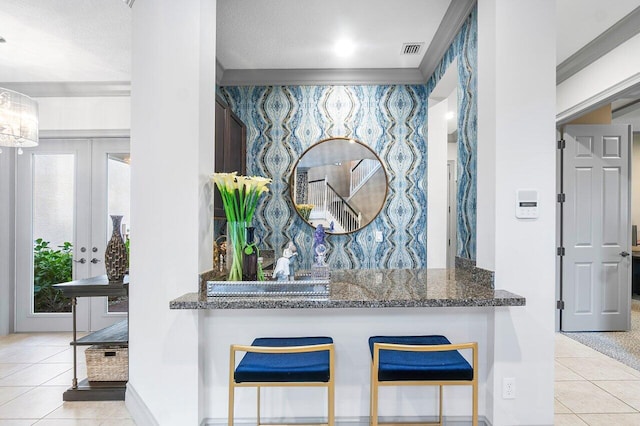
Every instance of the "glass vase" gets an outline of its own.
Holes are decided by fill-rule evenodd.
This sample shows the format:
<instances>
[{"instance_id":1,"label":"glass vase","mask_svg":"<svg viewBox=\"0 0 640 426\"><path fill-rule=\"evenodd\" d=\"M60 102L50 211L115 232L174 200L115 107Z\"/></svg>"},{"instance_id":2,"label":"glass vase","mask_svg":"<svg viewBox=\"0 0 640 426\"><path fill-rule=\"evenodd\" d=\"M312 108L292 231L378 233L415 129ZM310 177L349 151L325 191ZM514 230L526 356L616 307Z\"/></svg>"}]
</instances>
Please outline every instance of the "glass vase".
<instances>
[{"instance_id":1,"label":"glass vase","mask_svg":"<svg viewBox=\"0 0 640 426\"><path fill-rule=\"evenodd\" d=\"M247 222L236 222L232 221L227 223L227 263L229 270L228 281L242 281L243 267L243 249L246 242L246 234Z\"/></svg>"}]
</instances>

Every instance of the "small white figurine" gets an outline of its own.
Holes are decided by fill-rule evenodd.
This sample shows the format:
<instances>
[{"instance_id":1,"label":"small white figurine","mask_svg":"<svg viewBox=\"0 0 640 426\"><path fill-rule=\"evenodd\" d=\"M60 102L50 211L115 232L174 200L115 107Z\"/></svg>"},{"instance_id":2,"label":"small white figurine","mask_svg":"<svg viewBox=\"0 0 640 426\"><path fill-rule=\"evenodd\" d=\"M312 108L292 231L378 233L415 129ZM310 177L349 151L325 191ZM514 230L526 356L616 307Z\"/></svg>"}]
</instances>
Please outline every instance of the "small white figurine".
<instances>
[{"instance_id":1,"label":"small white figurine","mask_svg":"<svg viewBox=\"0 0 640 426\"><path fill-rule=\"evenodd\" d=\"M291 241L283 251L283 256L278 259L273 273L272 277L280 281L285 281L289 276L289 279L293 280L294 271L293 270L293 265L294 257L297 256L297 249Z\"/></svg>"}]
</instances>

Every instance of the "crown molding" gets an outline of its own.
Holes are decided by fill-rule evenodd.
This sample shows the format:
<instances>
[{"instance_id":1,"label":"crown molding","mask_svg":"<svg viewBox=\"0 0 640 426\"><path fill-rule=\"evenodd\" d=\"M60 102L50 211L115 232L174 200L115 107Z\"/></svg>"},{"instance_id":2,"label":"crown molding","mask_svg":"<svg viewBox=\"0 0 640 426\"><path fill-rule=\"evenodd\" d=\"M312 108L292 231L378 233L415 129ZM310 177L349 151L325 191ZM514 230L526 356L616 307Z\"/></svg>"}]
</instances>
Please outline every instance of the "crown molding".
<instances>
[{"instance_id":1,"label":"crown molding","mask_svg":"<svg viewBox=\"0 0 640 426\"><path fill-rule=\"evenodd\" d=\"M640 72L639 72L599 93L594 95L572 107L565 110L556 115L556 125L562 125L584 114L594 110L617 99L640 90Z\"/></svg>"},{"instance_id":2,"label":"crown molding","mask_svg":"<svg viewBox=\"0 0 640 426\"><path fill-rule=\"evenodd\" d=\"M638 7L564 61L556 67L556 84L558 85L588 66L609 52L628 40L640 33L640 7Z\"/></svg>"},{"instance_id":3,"label":"crown molding","mask_svg":"<svg viewBox=\"0 0 640 426\"><path fill-rule=\"evenodd\" d=\"M452 0L420 64L419 69L423 77L424 82L428 81L461 28L465 21L468 17L476 3L476 0Z\"/></svg>"},{"instance_id":4,"label":"crown molding","mask_svg":"<svg viewBox=\"0 0 640 426\"><path fill-rule=\"evenodd\" d=\"M39 139L91 139L114 138L130 138L130 129L75 129L49 130L45 129L39 131Z\"/></svg>"},{"instance_id":5,"label":"crown molding","mask_svg":"<svg viewBox=\"0 0 640 426\"><path fill-rule=\"evenodd\" d=\"M612 110L612 118L614 119L628 114L636 111L640 109L640 99L636 99L636 100L622 107Z\"/></svg>"},{"instance_id":6,"label":"crown molding","mask_svg":"<svg viewBox=\"0 0 640 426\"><path fill-rule=\"evenodd\" d=\"M247 86L270 85L363 85L396 84L424 84L425 81L418 68L408 69L397 68L399 69L274 69L240 70L226 69L219 83L222 86Z\"/></svg>"},{"instance_id":7,"label":"crown molding","mask_svg":"<svg viewBox=\"0 0 640 426\"><path fill-rule=\"evenodd\" d=\"M0 87L2 87L20 92L32 97L88 97L123 96L130 96L131 88L130 82L97 82L0 82Z\"/></svg>"}]
</instances>

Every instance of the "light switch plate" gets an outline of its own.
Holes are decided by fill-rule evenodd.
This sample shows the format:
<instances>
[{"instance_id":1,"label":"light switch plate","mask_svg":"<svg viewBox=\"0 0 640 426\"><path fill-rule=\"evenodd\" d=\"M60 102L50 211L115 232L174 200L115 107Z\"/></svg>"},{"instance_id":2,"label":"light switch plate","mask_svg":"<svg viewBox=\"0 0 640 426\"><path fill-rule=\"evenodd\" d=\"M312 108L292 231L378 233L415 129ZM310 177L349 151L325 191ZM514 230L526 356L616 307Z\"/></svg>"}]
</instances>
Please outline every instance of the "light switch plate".
<instances>
[{"instance_id":1,"label":"light switch plate","mask_svg":"<svg viewBox=\"0 0 640 426\"><path fill-rule=\"evenodd\" d=\"M376 231L375 234L375 241L378 242L382 242L383 240L383 235L382 231Z\"/></svg>"}]
</instances>

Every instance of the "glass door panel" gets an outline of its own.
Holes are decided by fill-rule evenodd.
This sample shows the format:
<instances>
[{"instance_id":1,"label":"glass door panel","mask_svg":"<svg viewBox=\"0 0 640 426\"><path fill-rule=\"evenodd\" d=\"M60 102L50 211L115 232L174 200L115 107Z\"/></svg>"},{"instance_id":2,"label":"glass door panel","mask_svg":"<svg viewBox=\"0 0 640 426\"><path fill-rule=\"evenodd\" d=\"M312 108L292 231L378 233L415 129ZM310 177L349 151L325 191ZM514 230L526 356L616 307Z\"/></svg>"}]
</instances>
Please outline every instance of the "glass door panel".
<instances>
[{"instance_id":1,"label":"glass door panel","mask_svg":"<svg viewBox=\"0 0 640 426\"><path fill-rule=\"evenodd\" d=\"M119 215L123 216L121 230L127 248L129 247L130 215L130 155L127 153L112 153L108 154L107 175L108 186L107 203L107 213L108 222L106 242L111 238L112 229L111 215ZM128 297L124 296L108 297L108 313L121 312L128 312Z\"/></svg>"},{"instance_id":2,"label":"glass door panel","mask_svg":"<svg viewBox=\"0 0 640 426\"><path fill-rule=\"evenodd\" d=\"M104 261L104 250L113 233L111 215L123 215L121 234L127 239L129 234L130 214L130 168L129 139L100 139L93 141L92 168L92 190L93 194L92 219L92 241L96 262L92 264L92 275L100 275L105 274ZM126 318L128 307L128 297L100 297L91 299L91 330L97 330Z\"/></svg>"},{"instance_id":3,"label":"glass door panel","mask_svg":"<svg viewBox=\"0 0 640 426\"><path fill-rule=\"evenodd\" d=\"M75 196L75 154L35 154L33 158L33 184L32 188L33 216L33 232L34 248L33 255L34 275L32 292L33 296L33 313L71 312L71 300L63 296L61 292L53 287L54 284L71 281L73 277L73 256Z\"/></svg>"},{"instance_id":4,"label":"glass door panel","mask_svg":"<svg viewBox=\"0 0 640 426\"><path fill-rule=\"evenodd\" d=\"M71 302L52 286L57 283L88 277L88 263L85 253L89 230L89 215L85 207L90 198L89 171L90 147L86 141L70 140L46 140L38 147L27 151L24 155L18 156L16 191L17 195L16 270L16 331L62 331L71 329ZM81 330L87 330L88 314L88 301L78 303L78 317Z\"/></svg>"}]
</instances>

